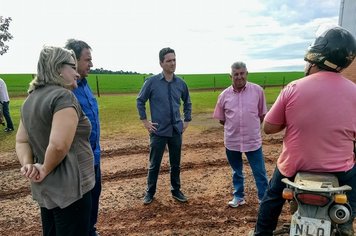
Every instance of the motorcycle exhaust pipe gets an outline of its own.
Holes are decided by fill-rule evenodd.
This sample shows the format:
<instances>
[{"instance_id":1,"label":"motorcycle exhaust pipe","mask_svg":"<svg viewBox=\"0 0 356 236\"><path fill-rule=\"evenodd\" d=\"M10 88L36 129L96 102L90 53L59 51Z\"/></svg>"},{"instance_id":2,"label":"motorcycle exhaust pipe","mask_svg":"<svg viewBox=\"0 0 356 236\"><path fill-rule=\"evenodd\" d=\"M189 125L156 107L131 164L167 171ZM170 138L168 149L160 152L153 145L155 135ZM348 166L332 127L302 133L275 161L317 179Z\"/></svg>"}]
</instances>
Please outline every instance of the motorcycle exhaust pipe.
<instances>
[{"instance_id":1,"label":"motorcycle exhaust pipe","mask_svg":"<svg viewBox=\"0 0 356 236\"><path fill-rule=\"evenodd\" d=\"M333 205L329 211L329 215L331 219L331 220L337 224L342 224L347 222L350 218L350 210L346 207L343 205Z\"/></svg>"}]
</instances>

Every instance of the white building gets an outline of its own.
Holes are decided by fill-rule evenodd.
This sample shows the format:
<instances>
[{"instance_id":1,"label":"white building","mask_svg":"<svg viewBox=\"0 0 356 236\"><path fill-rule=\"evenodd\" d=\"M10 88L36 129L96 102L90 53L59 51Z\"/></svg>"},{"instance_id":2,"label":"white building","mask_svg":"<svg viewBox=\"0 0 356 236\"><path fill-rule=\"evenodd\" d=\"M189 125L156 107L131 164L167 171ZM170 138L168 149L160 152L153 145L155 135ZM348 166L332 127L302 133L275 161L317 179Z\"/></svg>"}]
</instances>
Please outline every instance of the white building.
<instances>
[{"instance_id":1,"label":"white building","mask_svg":"<svg viewBox=\"0 0 356 236\"><path fill-rule=\"evenodd\" d=\"M351 32L354 36L356 39L356 1L354 0L341 0L340 3L339 21L339 25L345 28ZM351 80L353 80L356 84L356 58L351 65L341 73Z\"/></svg>"}]
</instances>

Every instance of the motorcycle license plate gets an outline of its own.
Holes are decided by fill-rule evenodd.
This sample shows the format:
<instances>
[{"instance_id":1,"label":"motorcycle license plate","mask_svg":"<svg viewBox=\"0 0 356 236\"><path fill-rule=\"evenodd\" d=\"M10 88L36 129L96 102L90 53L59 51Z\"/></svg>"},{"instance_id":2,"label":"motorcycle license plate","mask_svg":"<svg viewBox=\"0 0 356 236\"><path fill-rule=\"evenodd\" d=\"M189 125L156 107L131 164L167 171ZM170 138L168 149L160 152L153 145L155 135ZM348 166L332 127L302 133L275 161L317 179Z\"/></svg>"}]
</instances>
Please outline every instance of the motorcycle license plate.
<instances>
[{"instance_id":1,"label":"motorcycle license plate","mask_svg":"<svg viewBox=\"0 0 356 236\"><path fill-rule=\"evenodd\" d=\"M331 227L331 222L326 220L321 220L312 218L297 216L299 215L294 214L292 218L292 220L290 230L290 235L297 236L328 236L330 235Z\"/></svg>"}]
</instances>

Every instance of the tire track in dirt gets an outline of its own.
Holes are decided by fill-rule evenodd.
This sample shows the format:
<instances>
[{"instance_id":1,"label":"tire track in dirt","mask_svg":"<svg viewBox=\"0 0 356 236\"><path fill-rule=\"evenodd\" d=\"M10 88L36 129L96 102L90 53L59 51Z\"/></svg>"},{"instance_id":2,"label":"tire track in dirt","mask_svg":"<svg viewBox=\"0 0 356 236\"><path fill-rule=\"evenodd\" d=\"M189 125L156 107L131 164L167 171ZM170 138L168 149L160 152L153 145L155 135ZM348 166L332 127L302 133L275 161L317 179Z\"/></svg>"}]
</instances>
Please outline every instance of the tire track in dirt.
<instances>
[{"instance_id":1,"label":"tire track in dirt","mask_svg":"<svg viewBox=\"0 0 356 236\"><path fill-rule=\"evenodd\" d=\"M142 167L144 168L139 168L131 170L127 170L119 171L113 173L107 174L102 175L103 182L110 182L125 179L130 179L146 177L147 175L147 167ZM189 171L196 169L203 169L213 167L218 167L227 166L228 162L224 159L217 159L219 160L207 161L200 163L196 163L190 162L182 163L181 168L181 172ZM12 199L26 196L31 193L30 187L23 187L15 190L5 191L0 191L0 201L7 199ZM170 170L168 165L163 165L160 170L160 174L169 174ZM273 163L273 160L266 158L266 163ZM244 161L245 165L247 162L245 159Z\"/></svg>"},{"instance_id":2,"label":"tire track in dirt","mask_svg":"<svg viewBox=\"0 0 356 236\"><path fill-rule=\"evenodd\" d=\"M134 146L118 148L102 150L102 158L111 158L115 157L128 155L148 153L149 149L148 145L134 145ZM183 150L198 149L216 148L221 147L224 145L220 140L220 142L216 141L217 142L209 142L199 143L201 142L188 144L183 145ZM0 171L9 170L17 168L20 168L20 163L16 160L13 160L9 161L0 161ZM263 145L271 145L280 144L282 143L282 139L274 139L272 138L267 140L263 140Z\"/></svg>"},{"instance_id":3,"label":"tire track in dirt","mask_svg":"<svg viewBox=\"0 0 356 236\"><path fill-rule=\"evenodd\" d=\"M115 181L125 179L130 179L146 177L147 173L147 167L118 171L113 173L105 174L101 177L103 181ZM123 156L148 153L149 149L147 145L136 145L136 146L121 148L111 149L107 150L103 150L102 155L103 158L115 158ZM217 159L219 160L206 161L198 163L188 162L182 163L181 166L182 172L187 171L194 169L202 169L210 167L219 167L228 165L226 159ZM21 188L4 191L0 189L0 201L7 199L10 199L27 196L31 192L29 187L21 187ZM204 143L197 143L185 144L183 147L184 150L188 151L192 149L211 149L218 148L223 146L223 142L206 142ZM0 170L9 170L17 168L20 168L20 164L16 161L10 161L12 162L0 163ZM274 145L282 142L281 139L270 139L263 141L263 145ZM166 174L170 173L169 166L163 164L159 173ZM266 157L265 159L266 163L272 163L275 161Z\"/></svg>"},{"instance_id":4,"label":"tire track in dirt","mask_svg":"<svg viewBox=\"0 0 356 236\"><path fill-rule=\"evenodd\" d=\"M18 160L13 160L15 161L1 161L0 164L0 171L8 170L11 169L20 168L20 164Z\"/></svg>"},{"instance_id":5,"label":"tire track in dirt","mask_svg":"<svg viewBox=\"0 0 356 236\"><path fill-rule=\"evenodd\" d=\"M254 228L258 207L257 199L255 197L254 182L251 178L251 170L246 168L246 194L248 205L233 209L227 206L227 202L230 198L231 179L229 165L224 154L224 146L221 139L213 139L194 143L194 138L182 146L187 158L181 164L182 171L185 178L184 189L190 199L187 203L181 204L172 199L168 189L168 194L163 191L158 191L156 200L147 207L142 204L143 191L141 188L147 176L147 166L141 164L125 165L131 161L140 161L143 156L148 156L149 150L148 145L128 145L109 148L103 150L103 162L106 169L102 175L105 192L102 197L102 206L98 226L101 236L122 235L155 235L159 236L176 235L246 235L249 229ZM5 235L17 235L17 231L24 235L39 235L41 228L39 217L30 218L32 225L20 216L13 217L11 223L7 219L0 222L1 228L6 229ZM30 185L26 186L22 183L14 186L10 189L0 188L0 204L9 205L5 210L13 209L18 210L16 206L18 201L26 202L30 195ZM282 139L270 138L263 141L265 155L266 169L272 169L281 146ZM161 187L165 189L169 184L169 164L165 161L161 167L160 174L163 179ZM21 166L13 159L7 163L12 169ZM244 164L248 165L247 161L244 157ZM120 162L126 163L120 168ZM26 206L23 207L25 213L27 210ZM112 163L116 168L110 168Z\"/></svg>"},{"instance_id":6,"label":"tire track in dirt","mask_svg":"<svg viewBox=\"0 0 356 236\"><path fill-rule=\"evenodd\" d=\"M102 158L110 158L136 154L145 154L149 152L149 148L148 145L132 145L134 146L116 148L112 149L106 149L102 150L101 155ZM208 142L206 143L196 143L183 145L183 149L185 150L196 149L201 149L212 148L221 147L223 144L223 142ZM15 169L16 168L20 168L20 163L16 160L12 160L14 161L0 161L0 171L7 170Z\"/></svg>"},{"instance_id":7,"label":"tire track in dirt","mask_svg":"<svg viewBox=\"0 0 356 236\"><path fill-rule=\"evenodd\" d=\"M147 169L148 168L144 167L142 168L122 171L118 171L109 175L105 175L101 178L105 181L115 181L125 179L130 179L146 177L147 175ZM187 162L181 164L181 172L183 172L198 169L203 169L213 167L218 167L227 166L229 165L226 159L219 159L217 160L210 161L206 161L199 163ZM170 170L168 165L162 165L160 171L161 174L169 174ZM265 162L268 163L272 163L275 161L266 157ZM244 160L244 164L248 164L247 160Z\"/></svg>"},{"instance_id":8,"label":"tire track in dirt","mask_svg":"<svg viewBox=\"0 0 356 236\"><path fill-rule=\"evenodd\" d=\"M105 175L101 178L105 181L115 181L125 179L130 179L146 177L147 175L147 169L148 168L145 167L141 168L132 170L118 171L109 175ZM181 166L181 172L188 171L194 169L203 169L209 167L216 167L227 166L228 164L226 160L213 160L215 161L211 161L200 163L194 163L190 162L182 163ZM162 165L160 169L160 173L163 174L168 174L170 171L169 166L165 165Z\"/></svg>"},{"instance_id":9,"label":"tire track in dirt","mask_svg":"<svg viewBox=\"0 0 356 236\"><path fill-rule=\"evenodd\" d=\"M192 197L187 203L183 204L178 203L173 200L164 200L158 199L148 206L144 206L141 202L138 204L133 204L129 207L123 208L114 204L100 212L99 225L100 235L104 236L121 235L155 235L159 236L176 235L204 235L208 236L219 235L246 235L249 229L253 228L256 219L258 206L256 201L250 201L244 206L234 209L227 206L225 193L219 191L209 196L203 194L197 197ZM39 235L41 226L39 221L32 222L32 227L27 227L25 231L21 222L12 222L5 228L4 235ZM216 163L224 164L219 159ZM211 171L208 175L212 175L215 171ZM24 232L31 232L31 234L24 234ZM188 166L195 163L186 163ZM4 221L2 226L8 223ZM17 234L13 232L22 232ZM218 167L215 169L222 169Z\"/></svg>"},{"instance_id":10,"label":"tire track in dirt","mask_svg":"<svg viewBox=\"0 0 356 236\"><path fill-rule=\"evenodd\" d=\"M118 171L113 173L107 174L102 175L102 181L105 182L118 181L116 180L128 179L141 178L147 176L147 167L138 168L138 169ZM226 160L216 160L202 163L194 163L188 162L186 163L182 163L181 168L181 172L188 171L194 169L201 169L209 167L217 167L229 165ZM5 191L0 191L0 201L7 199L12 199L25 196L31 193L30 187L23 187L15 190ZM170 170L168 165L163 165L161 168L160 173L164 174L168 174Z\"/></svg>"},{"instance_id":11,"label":"tire track in dirt","mask_svg":"<svg viewBox=\"0 0 356 236\"><path fill-rule=\"evenodd\" d=\"M104 150L102 152L102 157L114 157L126 155L139 154L148 153L149 149L148 145L134 145L134 146L119 148ZM212 149L221 147L225 144L221 141L217 141L213 142L202 142L186 144L183 145L183 150L198 149L207 149L212 148ZM272 138L267 140L263 140L263 145L271 145L280 144L282 143L282 139L278 138L276 139Z\"/></svg>"},{"instance_id":12,"label":"tire track in dirt","mask_svg":"<svg viewBox=\"0 0 356 236\"><path fill-rule=\"evenodd\" d=\"M126 155L139 154L148 153L149 151L149 146L147 145L132 145L134 146L104 150L102 150L102 157L111 157L116 156L114 157ZM199 142L197 143L183 144L183 150L197 149L201 149L214 148L221 147L223 144L223 142L205 142L203 143Z\"/></svg>"},{"instance_id":13,"label":"tire track in dirt","mask_svg":"<svg viewBox=\"0 0 356 236\"><path fill-rule=\"evenodd\" d=\"M257 216L257 208L252 206L244 206L239 209L244 211L244 216L237 216L234 210L226 206L222 206L220 203L216 204L206 204L211 199L201 198L200 202L194 201L174 207L174 208L158 204L147 207L136 207L135 209L119 211L108 211L102 214L102 224L111 226L107 228L105 230L106 235L118 235L143 234L146 232L151 232L151 235L168 230L176 229L183 232L188 232L192 229L204 229L208 231L214 230L218 231L220 235L224 235L224 230L232 225L235 227L245 226L248 224L252 226L255 222L256 218L251 216ZM167 220L157 222L154 225L150 222L157 217ZM109 225L112 221L117 223L114 225ZM177 231L176 233L171 235L179 235ZM140 211L140 215L136 213ZM195 219L193 220L186 220L188 219Z\"/></svg>"},{"instance_id":14,"label":"tire track in dirt","mask_svg":"<svg viewBox=\"0 0 356 236\"><path fill-rule=\"evenodd\" d=\"M101 151L101 157L104 158L110 158L129 155L137 154L141 154L148 153L149 149L148 145L131 145L133 146L116 148L105 149ZM183 149L185 150L194 149L200 149L211 148L222 147L220 146L224 144L221 142L209 142L205 143L196 143L183 145ZM16 160L11 160L13 161L0 161L0 170L9 170L13 169L18 168L20 167L20 163Z\"/></svg>"},{"instance_id":15,"label":"tire track in dirt","mask_svg":"<svg viewBox=\"0 0 356 236\"><path fill-rule=\"evenodd\" d=\"M2 200L11 199L15 199L20 197L24 197L30 194L31 192L30 186L26 186L28 187L22 187L18 189L13 190L5 191L0 190L0 203Z\"/></svg>"}]
</instances>

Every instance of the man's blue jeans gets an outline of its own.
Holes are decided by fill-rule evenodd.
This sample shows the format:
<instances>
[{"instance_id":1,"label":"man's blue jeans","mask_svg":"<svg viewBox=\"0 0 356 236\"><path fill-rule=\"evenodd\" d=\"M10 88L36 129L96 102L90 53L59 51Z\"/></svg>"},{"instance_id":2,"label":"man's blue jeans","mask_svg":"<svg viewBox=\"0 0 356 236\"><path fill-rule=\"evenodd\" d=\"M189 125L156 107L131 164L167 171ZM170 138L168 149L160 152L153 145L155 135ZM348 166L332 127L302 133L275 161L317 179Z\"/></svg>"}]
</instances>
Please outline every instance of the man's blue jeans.
<instances>
[{"instance_id":1,"label":"man's blue jeans","mask_svg":"<svg viewBox=\"0 0 356 236\"><path fill-rule=\"evenodd\" d=\"M148 172L147 185L147 193L152 196L155 195L158 176L162 159L166 146L168 144L169 156L170 168L171 190L172 192L176 192L180 190L180 168L181 156L182 134L174 131L172 137L164 137L153 134L150 135L150 156L149 158L150 164Z\"/></svg>"},{"instance_id":2,"label":"man's blue jeans","mask_svg":"<svg viewBox=\"0 0 356 236\"><path fill-rule=\"evenodd\" d=\"M286 177L282 175L277 167L276 167L273 175L271 179L266 193L261 203L256 224L255 231L254 235L259 236L272 236L273 232L276 228L278 222L278 218L282 210L285 201L282 197L283 190L287 185L280 181ZM350 204L353 210L351 220L347 223L343 225L340 225L340 228L347 228L352 227L352 223L354 218L356 214L356 164L352 169L346 172L341 172L333 173L338 177L340 185L348 185L352 187L352 191L347 192L347 196ZM294 180L294 176L288 179L292 181Z\"/></svg>"},{"instance_id":3,"label":"man's blue jeans","mask_svg":"<svg viewBox=\"0 0 356 236\"><path fill-rule=\"evenodd\" d=\"M253 174L255 180L258 193L258 199L262 200L268 185L268 180L265 167L264 159L262 151L262 147L254 151L245 152L245 154L252 170ZM226 153L228 161L232 169L232 174L234 190L233 195L239 199L244 199L244 182L243 167L242 152L237 151L233 151L226 148Z\"/></svg>"}]
</instances>

